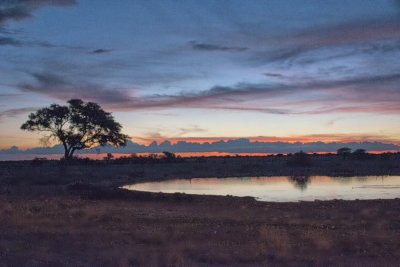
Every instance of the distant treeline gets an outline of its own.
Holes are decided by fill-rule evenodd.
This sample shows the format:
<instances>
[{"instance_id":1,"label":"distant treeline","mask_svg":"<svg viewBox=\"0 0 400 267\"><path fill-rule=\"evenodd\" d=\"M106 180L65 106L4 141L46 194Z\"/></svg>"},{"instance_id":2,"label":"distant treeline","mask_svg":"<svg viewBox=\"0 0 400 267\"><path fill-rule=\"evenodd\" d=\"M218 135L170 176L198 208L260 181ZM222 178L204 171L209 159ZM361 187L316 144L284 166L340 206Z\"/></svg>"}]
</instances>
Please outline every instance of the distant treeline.
<instances>
[{"instance_id":1,"label":"distant treeline","mask_svg":"<svg viewBox=\"0 0 400 267\"><path fill-rule=\"evenodd\" d=\"M99 147L82 150L82 153L92 154L107 153L118 153L122 154L141 153L159 153L166 151L175 153L194 152L250 153L266 153L275 154L280 153L284 154L302 151L309 153L318 152L328 152L335 153L338 149L346 147L354 151L360 149L364 149L368 151L400 151L400 146L394 144L378 142L328 142L330 143L320 142L303 143L299 142L292 143L286 142L253 142L248 139L241 139L222 141L218 141L207 143L198 143L182 141L175 143L167 141L158 144L154 142L148 145L143 145L128 141L125 147L115 148L111 146ZM40 155L53 154L63 154L64 152L62 145L57 145L49 148L43 147L34 148L26 150L22 150L15 146L8 149L0 150L0 155L15 154L15 155L24 154L36 154Z\"/></svg>"},{"instance_id":2,"label":"distant treeline","mask_svg":"<svg viewBox=\"0 0 400 267\"><path fill-rule=\"evenodd\" d=\"M45 157L37 157L30 161L33 164L37 164L39 165L46 161L58 162L61 164L122 164L139 163L162 163L183 162L189 160L203 161L209 158L252 158L255 156L247 155L242 155L210 156L200 156L182 157L172 152L165 151L161 153L153 153L145 155L138 155L134 153L124 156L114 157L113 153L108 153L103 159L94 159L87 157L81 157L77 156L67 162L62 158L58 160L54 159L49 160ZM337 153L308 153L301 151L294 153L283 154L281 153L255 157L273 160L280 160L287 161L287 166L311 166L314 159L318 159L363 160L372 159L387 160L395 158L400 158L400 152L369 153L363 149L357 149L353 151L350 149L345 147L337 150Z\"/></svg>"}]
</instances>

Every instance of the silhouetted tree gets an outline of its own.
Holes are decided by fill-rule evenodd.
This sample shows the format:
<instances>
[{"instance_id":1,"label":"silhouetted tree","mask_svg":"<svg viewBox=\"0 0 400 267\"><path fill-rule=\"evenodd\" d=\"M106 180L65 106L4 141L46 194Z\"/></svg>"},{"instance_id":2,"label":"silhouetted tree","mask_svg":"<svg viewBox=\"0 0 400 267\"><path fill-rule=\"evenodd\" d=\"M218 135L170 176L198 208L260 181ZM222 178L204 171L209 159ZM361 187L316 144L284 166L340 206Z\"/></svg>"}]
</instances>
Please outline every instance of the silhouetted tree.
<instances>
[{"instance_id":1,"label":"silhouetted tree","mask_svg":"<svg viewBox=\"0 0 400 267\"><path fill-rule=\"evenodd\" d=\"M86 103L79 99L72 99L67 102L69 106L62 106L57 104L53 104L49 107L43 108L29 115L29 119L21 126L22 130L42 132L48 133L45 137L46 140L53 140L63 145L65 151L64 156L65 159L72 159L74 151L93 147L98 145L102 146L109 144L116 146L125 146L129 136L121 133L122 126L115 121L111 113L105 112L98 104L90 102Z\"/></svg>"},{"instance_id":2,"label":"silhouetted tree","mask_svg":"<svg viewBox=\"0 0 400 267\"><path fill-rule=\"evenodd\" d=\"M290 156L287 162L288 165L290 166L305 167L310 166L312 165L312 161L310 155L302 151L298 152L297 152Z\"/></svg>"},{"instance_id":3,"label":"silhouetted tree","mask_svg":"<svg viewBox=\"0 0 400 267\"><path fill-rule=\"evenodd\" d=\"M351 149L347 147L342 147L344 148L339 148L337 151L337 155L342 156L343 160L344 159L349 155L351 154Z\"/></svg>"},{"instance_id":4,"label":"silhouetted tree","mask_svg":"<svg viewBox=\"0 0 400 267\"><path fill-rule=\"evenodd\" d=\"M367 153L365 149L357 149L352 153L358 155L363 155Z\"/></svg>"},{"instance_id":5,"label":"silhouetted tree","mask_svg":"<svg viewBox=\"0 0 400 267\"><path fill-rule=\"evenodd\" d=\"M351 154L356 155L354 156L358 159L364 159L367 155L367 151L364 149L357 149Z\"/></svg>"},{"instance_id":6,"label":"silhouetted tree","mask_svg":"<svg viewBox=\"0 0 400 267\"><path fill-rule=\"evenodd\" d=\"M165 159L167 160L171 160L171 161L175 159L176 159L176 155L174 153L166 151L161 152L163 153Z\"/></svg>"},{"instance_id":7,"label":"silhouetted tree","mask_svg":"<svg viewBox=\"0 0 400 267\"><path fill-rule=\"evenodd\" d=\"M107 153L107 154L103 159L107 161L109 161L113 159L114 157L115 156L111 153Z\"/></svg>"}]
</instances>

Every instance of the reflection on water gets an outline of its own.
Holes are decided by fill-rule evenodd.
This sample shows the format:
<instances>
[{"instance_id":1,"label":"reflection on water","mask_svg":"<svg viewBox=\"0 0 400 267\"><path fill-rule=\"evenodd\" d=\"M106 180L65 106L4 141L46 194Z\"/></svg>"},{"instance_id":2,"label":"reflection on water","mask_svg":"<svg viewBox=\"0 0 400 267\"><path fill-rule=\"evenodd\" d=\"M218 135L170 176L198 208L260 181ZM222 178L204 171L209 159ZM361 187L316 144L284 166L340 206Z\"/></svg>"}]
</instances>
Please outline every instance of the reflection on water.
<instances>
[{"instance_id":1,"label":"reflection on water","mask_svg":"<svg viewBox=\"0 0 400 267\"><path fill-rule=\"evenodd\" d=\"M305 176L295 176L285 177L282 176L278 177L256 177L234 178L210 178L180 179L157 182L151 182L128 185L123 187L132 190L172 193L179 192L190 194L224 195L245 196L252 196L262 201L275 201L279 202L292 201L313 200L317 199L321 200L340 199L350 200L359 199L391 199L400 197L400 176L373 176L351 177Z\"/></svg>"},{"instance_id":2,"label":"reflection on water","mask_svg":"<svg viewBox=\"0 0 400 267\"><path fill-rule=\"evenodd\" d=\"M307 175L301 176L297 175L299 176L291 176L288 178L294 185L296 187L302 191L304 191L307 187L307 186L310 182L310 176L305 176Z\"/></svg>"}]
</instances>

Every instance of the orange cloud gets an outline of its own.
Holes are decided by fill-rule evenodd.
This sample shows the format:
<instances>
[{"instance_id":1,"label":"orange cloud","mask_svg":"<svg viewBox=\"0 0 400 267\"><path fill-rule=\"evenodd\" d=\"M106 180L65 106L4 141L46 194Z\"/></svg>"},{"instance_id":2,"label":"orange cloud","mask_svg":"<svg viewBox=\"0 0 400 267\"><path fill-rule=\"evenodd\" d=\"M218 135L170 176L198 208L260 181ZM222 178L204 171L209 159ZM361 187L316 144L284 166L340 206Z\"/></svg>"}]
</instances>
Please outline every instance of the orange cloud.
<instances>
[{"instance_id":1,"label":"orange cloud","mask_svg":"<svg viewBox=\"0 0 400 267\"><path fill-rule=\"evenodd\" d=\"M393 144L400 145L400 138L386 136L380 135L368 135L366 134L362 135L340 134L311 134L313 135L308 135L288 136L284 137L278 136L261 136L239 137L168 137L164 136L150 137L134 137L133 140L138 143L147 145L154 141L159 144L165 141L169 141L173 144L183 141L190 143L197 143L201 144L208 143L214 143L220 141L224 141L235 140L243 138L247 139L251 142L263 142L267 143L272 142L279 142L294 143L298 142L302 143L323 142L327 143L334 142L363 142L367 141L372 142L378 142L389 143Z\"/></svg>"}]
</instances>

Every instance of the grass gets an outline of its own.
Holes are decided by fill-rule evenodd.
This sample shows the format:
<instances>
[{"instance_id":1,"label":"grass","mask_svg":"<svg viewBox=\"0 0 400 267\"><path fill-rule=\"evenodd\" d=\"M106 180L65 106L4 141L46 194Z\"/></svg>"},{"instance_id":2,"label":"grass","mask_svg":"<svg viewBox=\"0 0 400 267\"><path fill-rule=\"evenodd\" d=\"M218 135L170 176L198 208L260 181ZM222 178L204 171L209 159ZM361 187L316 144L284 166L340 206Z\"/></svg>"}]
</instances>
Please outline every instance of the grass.
<instances>
[{"instance_id":1,"label":"grass","mask_svg":"<svg viewBox=\"0 0 400 267\"><path fill-rule=\"evenodd\" d=\"M242 157L181 158L173 161L166 161L162 159L150 159L146 162L141 157L140 162L130 161L120 161L116 160L104 161L85 160L73 162L67 164L61 161L42 161L38 164L29 161L13 162L0 162L0 184L16 185L21 184L64 185L78 181L89 183L119 185L147 180L184 178L219 177L256 176L305 176L316 175L339 176L390 175L400 175L400 153L395 154L369 155L362 159L356 157L344 159L336 155L308 155L306 161L297 159L296 155L288 156Z\"/></svg>"},{"instance_id":2,"label":"grass","mask_svg":"<svg viewBox=\"0 0 400 267\"><path fill-rule=\"evenodd\" d=\"M190 202L184 197L177 199L152 193L139 197L133 192L121 192L120 196L110 199L82 198L79 194L50 196L41 195L20 197L15 195L1 196L0 207L0 261L8 266L190 266L228 265L249 266L259 265L322 266L330 265L385 266L397 265L400 251L400 200L350 201L328 201L293 203L264 203L255 201L249 198L190 196Z\"/></svg>"},{"instance_id":3,"label":"grass","mask_svg":"<svg viewBox=\"0 0 400 267\"><path fill-rule=\"evenodd\" d=\"M365 159L344 159L334 156L311 156L311 165L307 160L307 166L291 166L287 163L290 157L270 157L194 158L171 162L160 161L118 164L114 161L62 164L56 161L48 161L32 164L28 162L0 162L0 266L223 266L398 266L400 262L400 200L324 201L289 203L274 203L258 202L250 198L138 192L118 189L118 185L146 180L171 178L276 175L298 176L343 174L356 175L400 174L399 154L392 154L384 158L375 156Z\"/></svg>"}]
</instances>

